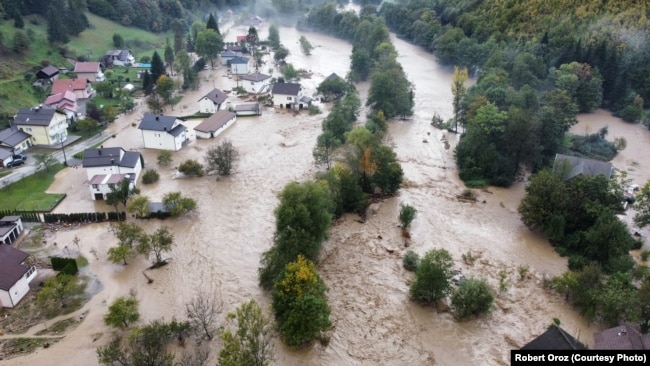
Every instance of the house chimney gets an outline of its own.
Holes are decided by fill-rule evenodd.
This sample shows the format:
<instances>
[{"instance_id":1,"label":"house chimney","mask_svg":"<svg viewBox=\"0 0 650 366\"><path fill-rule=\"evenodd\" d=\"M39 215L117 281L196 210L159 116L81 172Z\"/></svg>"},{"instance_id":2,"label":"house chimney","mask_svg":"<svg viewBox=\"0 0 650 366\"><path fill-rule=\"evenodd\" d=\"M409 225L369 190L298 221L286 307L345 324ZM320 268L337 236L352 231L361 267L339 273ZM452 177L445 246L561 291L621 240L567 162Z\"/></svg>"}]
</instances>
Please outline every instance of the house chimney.
<instances>
[{"instance_id":1,"label":"house chimney","mask_svg":"<svg viewBox=\"0 0 650 366\"><path fill-rule=\"evenodd\" d=\"M159 120L159 116L156 116L155 119L157 122Z\"/></svg>"},{"instance_id":2,"label":"house chimney","mask_svg":"<svg viewBox=\"0 0 650 366\"><path fill-rule=\"evenodd\" d=\"M165 128L164 126L163 128L166 133L167 129L166 126Z\"/></svg>"}]
</instances>

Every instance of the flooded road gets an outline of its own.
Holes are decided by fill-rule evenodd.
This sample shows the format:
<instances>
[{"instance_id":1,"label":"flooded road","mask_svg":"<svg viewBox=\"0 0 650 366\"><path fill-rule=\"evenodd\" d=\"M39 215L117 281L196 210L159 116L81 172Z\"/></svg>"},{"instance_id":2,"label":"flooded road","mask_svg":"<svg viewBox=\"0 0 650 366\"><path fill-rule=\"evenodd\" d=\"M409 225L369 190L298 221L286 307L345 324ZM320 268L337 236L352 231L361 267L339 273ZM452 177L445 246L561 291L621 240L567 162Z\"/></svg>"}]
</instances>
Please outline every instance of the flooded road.
<instances>
[{"instance_id":1,"label":"flooded road","mask_svg":"<svg viewBox=\"0 0 650 366\"><path fill-rule=\"evenodd\" d=\"M508 365L511 348L519 348L543 332L558 317L563 327L586 344L593 345L592 333L599 329L584 322L562 299L542 288L543 279L560 274L566 269L566 259L559 257L543 238L529 232L520 221L516 209L523 194L523 182L509 189L477 191L479 202L472 205L455 200L463 188L454 166L453 151L458 136L429 126L434 112L446 119L451 117L451 71L437 65L433 55L393 37L399 59L415 88L415 115L408 120L391 122L389 132L406 176L400 195L377 204L364 225L349 214L334 224L317 268L328 286L333 325L329 346L316 345L297 351L287 349L276 339L276 365ZM198 200L198 211L176 219L138 222L150 233L160 225L168 225L176 236L169 266L148 272L154 283L149 285L141 272L150 264L145 258L132 259L127 266L108 264L105 251L117 242L106 224L97 224L54 233L49 242L71 243L75 234L81 238L81 251L91 262L91 268L104 287L86 306L91 312L81 325L57 344L28 356L3 361L5 365L97 364L95 348L108 342L111 333L101 320L110 303L135 288L144 322L162 317L184 319L184 304L200 291L219 295L224 305L224 315L252 297L268 308L271 298L257 286L257 271L261 254L271 246L274 227L273 211L278 203L277 194L288 182L310 180L317 170L311 154L329 105L319 105L324 114L310 116L265 108L261 117L241 118L215 141L196 140L174 155L174 162L168 167L156 167L157 151L144 150L137 126L143 110L121 117L110 128L118 136L107 141L104 146L121 146L143 152L147 167L158 168L162 180L150 186L139 186L154 202L170 191L179 191ZM414 276L402 268L402 257L408 248L422 254L433 248L447 248L464 275L484 278L498 290L500 270L507 274L507 290L498 294L493 312L485 318L457 323L450 314L413 303L408 299L408 287ZM331 37L280 27L281 42L291 51L287 61L300 68L313 71L313 78L301 81L309 96L326 76L333 72L343 76L348 72L351 44ZM235 175L218 181L212 177L174 179L176 166L188 157L202 160L207 148L228 137L242 157ZM51 190L72 192L56 210L64 211L109 210L113 209L91 200L82 168L62 170ZM215 86L227 90L236 85L221 65L217 70L201 72L201 90L187 92L182 102L167 114L190 114L199 109L196 101ZM419 213L412 225L410 247L405 249L397 218L401 202L415 207ZM315 47L312 56L302 56L298 40L303 33ZM230 29L226 41L246 32L244 27ZM465 264L460 256L469 253L478 258L473 265ZM212 365L221 346L216 339L212 344ZM628 151L634 152L632 136L640 134L635 129L628 139ZM530 272L521 280L518 269L526 267ZM358 86L364 101L367 83ZM614 127L610 123L610 136L618 136ZM230 96L233 105L244 100ZM260 71L267 72L271 65L267 64ZM636 161L632 155L620 159ZM199 121L188 121L189 128Z\"/></svg>"}]
</instances>

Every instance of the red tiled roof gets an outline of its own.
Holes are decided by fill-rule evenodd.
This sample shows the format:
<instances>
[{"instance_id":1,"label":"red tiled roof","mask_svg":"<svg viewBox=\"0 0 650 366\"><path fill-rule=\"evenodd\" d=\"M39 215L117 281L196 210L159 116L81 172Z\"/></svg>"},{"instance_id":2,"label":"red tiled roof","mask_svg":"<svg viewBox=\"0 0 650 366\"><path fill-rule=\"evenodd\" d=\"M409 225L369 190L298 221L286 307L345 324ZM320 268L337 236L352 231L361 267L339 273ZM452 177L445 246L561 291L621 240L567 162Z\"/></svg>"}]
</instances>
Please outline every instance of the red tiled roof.
<instances>
[{"instance_id":1,"label":"red tiled roof","mask_svg":"<svg viewBox=\"0 0 650 366\"><path fill-rule=\"evenodd\" d=\"M51 93L52 95L56 94L63 93L67 90L70 91L81 90L85 90L87 86L87 79L58 79L53 82Z\"/></svg>"},{"instance_id":2,"label":"red tiled roof","mask_svg":"<svg viewBox=\"0 0 650 366\"><path fill-rule=\"evenodd\" d=\"M101 71L99 62L77 62L75 65L74 72L79 73L91 73Z\"/></svg>"}]
</instances>

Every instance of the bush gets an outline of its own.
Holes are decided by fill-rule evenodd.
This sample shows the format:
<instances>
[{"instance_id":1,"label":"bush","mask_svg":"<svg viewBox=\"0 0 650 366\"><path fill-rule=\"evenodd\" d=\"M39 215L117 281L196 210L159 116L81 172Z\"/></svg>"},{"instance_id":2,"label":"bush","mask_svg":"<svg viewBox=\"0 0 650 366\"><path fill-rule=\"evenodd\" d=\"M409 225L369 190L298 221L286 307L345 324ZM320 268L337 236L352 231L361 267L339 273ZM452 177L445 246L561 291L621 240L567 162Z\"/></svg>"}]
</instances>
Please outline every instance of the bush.
<instances>
[{"instance_id":1,"label":"bush","mask_svg":"<svg viewBox=\"0 0 650 366\"><path fill-rule=\"evenodd\" d=\"M403 230L408 230L408 228L416 216L417 214L417 210L413 207L409 205L403 205L402 203L401 208L399 215L399 220L402 226Z\"/></svg>"},{"instance_id":2,"label":"bush","mask_svg":"<svg viewBox=\"0 0 650 366\"><path fill-rule=\"evenodd\" d=\"M143 179L142 180L143 184L151 184L157 182L159 179L159 173L154 169L147 169L143 175Z\"/></svg>"},{"instance_id":3,"label":"bush","mask_svg":"<svg viewBox=\"0 0 650 366\"><path fill-rule=\"evenodd\" d=\"M164 150L159 153L157 158L158 164L162 166L166 166L170 164L172 161L172 154L170 151Z\"/></svg>"},{"instance_id":4,"label":"bush","mask_svg":"<svg viewBox=\"0 0 650 366\"><path fill-rule=\"evenodd\" d=\"M451 255L445 249L435 249L426 253L421 260L416 272L416 279L412 284L410 288L410 297L415 300L426 303L431 303L443 299L449 293L453 262Z\"/></svg>"},{"instance_id":5,"label":"bush","mask_svg":"<svg viewBox=\"0 0 650 366\"><path fill-rule=\"evenodd\" d=\"M582 256L578 255L571 255L568 260L568 267L569 269L574 271L581 270L588 262L586 258Z\"/></svg>"},{"instance_id":6,"label":"bush","mask_svg":"<svg viewBox=\"0 0 650 366\"><path fill-rule=\"evenodd\" d=\"M650 256L650 251L644 250L642 252L641 250L640 256L642 261L647 261Z\"/></svg>"},{"instance_id":7,"label":"bush","mask_svg":"<svg viewBox=\"0 0 650 366\"><path fill-rule=\"evenodd\" d=\"M63 274L74 275L78 274L78 269L77 264L75 259L71 258L53 257L50 258L53 270L58 271Z\"/></svg>"},{"instance_id":8,"label":"bush","mask_svg":"<svg viewBox=\"0 0 650 366\"><path fill-rule=\"evenodd\" d=\"M471 316L475 316L487 314L491 309L494 299L494 293L492 289L485 280L470 278L461 282L453 292L451 301L455 315L459 318L466 318Z\"/></svg>"},{"instance_id":9,"label":"bush","mask_svg":"<svg viewBox=\"0 0 650 366\"><path fill-rule=\"evenodd\" d=\"M188 159L180 164L178 168L179 172L183 173L183 174L187 175L204 176L204 168L202 164L197 161L193 159Z\"/></svg>"},{"instance_id":10,"label":"bush","mask_svg":"<svg viewBox=\"0 0 650 366\"><path fill-rule=\"evenodd\" d=\"M420 260L419 255L411 250L409 250L405 255L403 258L403 266L406 270L411 271L416 271L417 268Z\"/></svg>"},{"instance_id":11,"label":"bush","mask_svg":"<svg viewBox=\"0 0 650 366\"><path fill-rule=\"evenodd\" d=\"M308 109L309 115L316 115L321 113L321 111L319 107L314 105L309 105Z\"/></svg>"}]
</instances>

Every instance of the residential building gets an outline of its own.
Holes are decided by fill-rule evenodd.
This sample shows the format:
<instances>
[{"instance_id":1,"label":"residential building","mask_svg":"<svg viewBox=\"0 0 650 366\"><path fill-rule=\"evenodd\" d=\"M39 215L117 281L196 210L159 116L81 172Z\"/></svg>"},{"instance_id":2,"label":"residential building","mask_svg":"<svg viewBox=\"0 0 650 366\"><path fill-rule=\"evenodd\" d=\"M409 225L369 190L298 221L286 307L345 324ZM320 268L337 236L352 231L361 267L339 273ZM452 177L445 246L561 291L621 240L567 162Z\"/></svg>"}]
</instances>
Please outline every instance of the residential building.
<instances>
[{"instance_id":1,"label":"residential building","mask_svg":"<svg viewBox=\"0 0 650 366\"><path fill-rule=\"evenodd\" d=\"M554 172L562 173L563 180L570 180L579 175L598 176L596 175L603 174L608 180L614 172L614 166L608 162L560 154L556 154L553 169Z\"/></svg>"},{"instance_id":2,"label":"residential building","mask_svg":"<svg viewBox=\"0 0 650 366\"><path fill-rule=\"evenodd\" d=\"M236 119L236 114L229 111L222 110L213 114L213 115L206 119L194 128L197 138L213 138L217 136L222 132L235 123Z\"/></svg>"},{"instance_id":3,"label":"residential building","mask_svg":"<svg viewBox=\"0 0 650 366\"><path fill-rule=\"evenodd\" d=\"M199 99L199 113L214 113L220 110L222 106L228 97L229 96L220 90L215 88L207 94Z\"/></svg>"},{"instance_id":4,"label":"residential building","mask_svg":"<svg viewBox=\"0 0 650 366\"><path fill-rule=\"evenodd\" d=\"M43 84L51 84L54 80L58 79L59 73L59 69L51 65L45 67L36 73L36 78Z\"/></svg>"},{"instance_id":5,"label":"residential building","mask_svg":"<svg viewBox=\"0 0 650 366\"><path fill-rule=\"evenodd\" d=\"M229 63L233 58L237 57L241 57L244 55L240 52L234 51L233 50L229 50L224 51L220 54L221 64L224 65L229 65Z\"/></svg>"},{"instance_id":6,"label":"residential building","mask_svg":"<svg viewBox=\"0 0 650 366\"><path fill-rule=\"evenodd\" d=\"M248 65L250 60L246 57L235 57L230 60L230 72L235 75L249 74L249 69Z\"/></svg>"},{"instance_id":7,"label":"residential building","mask_svg":"<svg viewBox=\"0 0 650 366\"><path fill-rule=\"evenodd\" d=\"M181 123L181 120L176 117L172 116L145 114L138 128L142 131L142 136L145 149L146 148L158 149L176 151L180 150L185 144L189 143L189 139L186 126Z\"/></svg>"},{"instance_id":8,"label":"residential building","mask_svg":"<svg viewBox=\"0 0 650 366\"><path fill-rule=\"evenodd\" d=\"M242 81L242 86L247 92L252 93L258 94L267 92L270 87L271 76L257 72L249 74L239 76Z\"/></svg>"},{"instance_id":9,"label":"residential building","mask_svg":"<svg viewBox=\"0 0 650 366\"><path fill-rule=\"evenodd\" d=\"M56 111L55 109L44 108L40 106L33 108L21 108L18 113L14 118L14 126L19 129L31 135L31 145L51 145L63 143L67 138L67 133L68 123L65 115Z\"/></svg>"},{"instance_id":10,"label":"residential building","mask_svg":"<svg viewBox=\"0 0 650 366\"><path fill-rule=\"evenodd\" d=\"M136 182L133 174L113 174L103 175L105 174L95 175L89 182L89 187L91 194L91 198L94 200L105 200L107 195L112 191L112 187L119 183L125 179L128 179L130 182L129 187L131 189L135 188L135 184Z\"/></svg>"},{"instance_id":11,"label":"residential building","mask_svg":"<svg viewBox=\"0 0 650 366\"><path fill-rule=\"evenodd\" d=\"M0 244L6 244L10 245L13 244L24 230L24 227L20 216L5 216L0 219Z\"/></svg>"},{"instance_id":12,"label":"residential building","mask_svg":"<svg viewBox=\"0 0 650 366\"><path fill-rule=\"evenodd\" d=\"M301 85L296 83L274 83L271 93L274 107L290 109L302 109L306 107L311 103L311 98L303 98Z\"/></svg>"},{"instance_id":13,"label":"residential building","mask_svg":"<svg viewBox=\"0 0 650 366\"><path fill-rule=\"evenodd\" d=\"M558 326L552 325L542 334L521 348L523 350L585 350L586 348L584 344L583 344L563 329Z\"/></svg>"},{"instance_id":14,"label":"residential building","mask_svg":"<svg viewBox=\"0 0 650 366\"><path fill-rule=\"evenodd\" d=\"M602 331L594 334L595 345L594 349L599 350L650 350L650 334L641 334L632 324L625 324Z\"/></svg>"},{"instance_id":15,"label":"residential building","mask_svg":"<svg viewBox=\"0 0 650 366\"><path fill-rule=\"evenodd\" d=\"M95 176L104 175L132 174L133 181L136 182L143 168L142 157L139 152L131 151L127 151L120 147L111 147L107 148L102 147L98 148L85 149L82 162L82 167L86 169L87 178L90 182Z\"/></svg>"},{"instance_id":16,"label":"residential building","mask_svg":"<svg viewBox=\"0 0 650 366\"><path fill-rule=\"evenodd\" d=\"M69 90L65 90L65 91L61 93L53 94L47 97L44 103L44 107L55 109L61 113L65 114L67 119L69 123L74 123L78 116L78 112L77 95L73 92Z\"/></svg>"},{"instance_id":17,"label":"residential building","mask_svg":"<svg viewBox=\"0 0 650 366\"><path fill-rule=\"evenodd\" d=\"M0 131L0 147L5 149L13 155L19 154L24 151L28 149L31 145L31 134L19 129L15 126L11 126L11 127Z\"/></svg>"},{"instance_id":18,"label":"residential building","mask_svg":"<svg viewBox=\"0 0 650 366\"><path fill-rule=\"evenodd\" d=\"M36 268L25 264L26 259L30 256L26 252L5 244L0 244L0 307L13 308L20 302L29 291L29 283L36 277L37 273Z\"/></svg>"},{"instance_id":19,"label":"residential building","mask_svg":"<svg viewBox=\"0 0 650 366\"><path fill-rule=\"evenodd\" d=\"M129 50L110 50L106 52L102 61L106 67L121 66L130 66L135 63L135 58L131 54Z\"/></svg>"},{"instance_id":20,"label":"residential building","mask_svg":"<svg viewBox=\"0 0 650 366\"><path fill-rule=\"evenodd\" d=\"M105 77L101 70L100 62L77 62L74 67L74 71L79 79L87 79L90 83L96 82L100 82L105 81Z\"/></svg>"},{"instance_id":21,"label":"residential building","mask_svg":"<svg viewBox=\"0 0 650 366\"><path fill-rule=\"evenodd\" d=\"M71 91L75 93L78 100L83 99L88 99L94 94L94 90L93 90L89 81L85 79L78 78L76 79L58 79L54 81L52 87L51 91L51 95L62 93L66 91Z\"/></svg>"}]
</instances>

